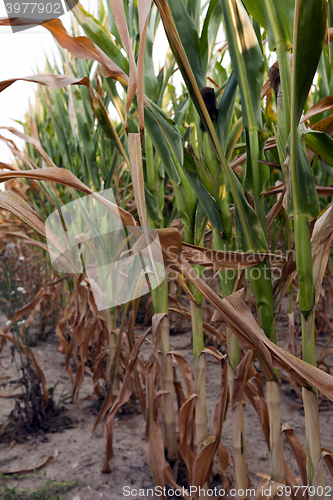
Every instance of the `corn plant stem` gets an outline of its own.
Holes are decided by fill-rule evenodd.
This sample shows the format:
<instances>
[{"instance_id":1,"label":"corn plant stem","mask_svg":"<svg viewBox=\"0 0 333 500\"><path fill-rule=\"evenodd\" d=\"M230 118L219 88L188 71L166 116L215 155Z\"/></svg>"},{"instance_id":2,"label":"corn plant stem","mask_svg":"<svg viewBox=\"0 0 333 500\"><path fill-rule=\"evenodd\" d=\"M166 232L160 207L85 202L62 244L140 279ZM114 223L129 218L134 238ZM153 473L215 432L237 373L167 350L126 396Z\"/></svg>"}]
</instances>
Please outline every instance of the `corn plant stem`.
<instances>
[{"instance_id":1,"label":"corn plant stem","mask_svg":"<svg viewBox=\"0 0 333 500\"><path fill-rule=\"evenodd\" d=\"M202 296L195 287L191 282L189 286L191 293L195 296L196 302L192 301L190 302L191 312L192 332L193 346L193 350L194 360L196 360L204 346L204 338L202 320L202 311L201 307L202 303ZM184 226L184 240L186 243L193 244L194 242L194 229ZM200 275L200 266L193 266L196 272Z\"/></svg>"},{"instance_id":2,"label":"corn plant stem","mask_svg":"<svg viewBox=\"0 0 333 500\"><path fill-rule=\"evenodd\" d=\"M302 333L302 359L313 366L317 365L316 361L315 346L315 311L314 310L306 320L303 314L301 315Z\"/></svg>"},{"instance_id":3,"label":"corn plant stem","mask_svg":"<svg viewBox=\"0 0 333 500\"><path fill-rule=\"evenodd\" d=\"M244 427L243 402L239 401L232 409L232 429L233 451L233 470L237 491L239 492L243 491L243 494L236 496L241 500L245 500L247 497L246 493L248 484L247 473L246 458L245 453L246 449L246 445ZM232 389L234 383L235 375L234 371L230 366L228 374L230 388Z\"/></svg>"},{"instance_id":4,"label":"corn plant stem","mask_svg":"<svg viewBox=\"0 0 333 500\"><path fill-rule=\"evenodd\" d=\"M227 334L227 348L229 360L235 374L236 372L236 368L240 361L239 343L236 337L228 326L226 330ZM229 295L232 293L235 280L235 276L230 276L230 272L228 270L224 271L220 271L219 274L220 282L222 290L223 298ZM213 234L214 242L214 246L216 250L226 251L230 250L230 244L225 240L216 232L214 230Z\"/></svg>"},{"instance_id":5,"label":"corn plant stem","mask_svg":"<svg viewBox=\"0 0 333 500\"><path fill-rule=\"evenodd\" d=\"M270 273L271 275L270 264L262 262L256 266L247 270L246 274L250 281L251 287L255 296L260 320L262 328L269 339L275 343L276 343L276 334L274 318L274 304L271 280Z\"/></svg>"},{"instance_id":6,"label":"corn plant stem","mask_svg":"<svg viewBox=\"0 0 333 500\"><path fill-rule=\"evenodd\" d=\"M174 391L173 378L172 357L168 355L170 348L170 325L168 315L161 319L159 327L159 343L162 353L162 364L161 387L169 393L172 404L169 404L165 398L161 396L160 403L162 418L162 426L164 437L164 445L167 451L168 458L172 461L176 460L178 455L177 448L176 423L174 404ZM146 162L148 189L155 196L157 195L155 182L159 176L158 171L154 162L152 142L147 132L145 132L145 140ZM167 272L161 288L157 287L151 290L153 305L155 313L169 313L168 306L168 289ZM149 221L150 226L156 229L157 227L153 221Z\"/></svg>"},{"instance_id":7,"label":"corn plant stem","mask_svg":"<svg viewBox=\"0 0 333 500\"><path fill-rule=\"evenodd\" d=\"M265 207L263 193L264 184L264 180L262 177L262 169L260 164L255 159L259 159L260 153L259 143L258 130L254 129L250 130L247 136L249 142L251 158L247 158L251 165L252 174L253 188L255 210L257 214L265 235L266 241L268 241L268 237L267 230L265 214Z\"/></svg>"},{"instance_id":8,"label":"corn plant stem","mask_svg":"<svg viewBox=\"0 0 333 500\"><path fill-rule=\"evenodd\" d=\"M309 229L305 215L301 211L297 188L298 179L297 172L297 159L296 152L299 147L298 128L298 124L296 120L296 114L294 111L291 115L291 169L294 223L296 266L299 283L299 307L301 312L302 322L302 341L303 359L310 364L315 364L315 333L314 328L315 322L313 273L311 243ZM313 484L315 470L319 460L321 452L320 441L320 432L318 402L317 394L307 390L302 391L305 414L307 444L308 466L308 475L309 485ZM296 89L296 72L292 71L291 109L295 109ZM295 11L295 18L299 8L299 4L296 0ZM296 28L294 25L294 33Z\"/></svg>"},{"instance_id":9,"label":"corn plant stem","mask_svg":"<svg viewBox=\"0 0 333 500\"><path fill-rule=\"evenodd\" d=\"M116 374L117 367L119 367L119 359L121 350L122 340L123 331L124 331L126 317L129 309L130 302L126 302L125 308L123 312L122 321L118 332L117 339L115 343L115 354L113 358L111 360L109 372L109 378L110 386L113 387Z\"/></svg>"},{"instance_id":10,"label":"corn plant stem","mask_svg":"<svg viewBox=\"0 0 333 500\"><path fill-rule=\"evenodd\" d=\"M153 149L152 142L147 132L145 132L145 148L146 158L147 180L147 186L149 191L155 196L156 196L155 181L155 175L156 175L154 167L153 153Z\"/></svg>"},{"instance_id":11,"label":"corn plant stem","mask_svg":"<svg viewBox=\"0 0 333 500\"><path fill-rule=\"evenodd\" d=\"M207 441L208 437L206 402L206 353L201 353L195 361L195 391L197 395L195 405L195 424L197 447L197 454L199 454L202 448ZM208 500L209 498L207 491L209 487L208 481L203 486L204 493L203 491L200 496L204 500Z\"/></svg>"},{"instance_id":12,"label":"corn plant stem","mask_svg":"<svg viewBox=\"0 0 333 500\"><path fill-rule=\"evenodd\" d=\"M190 301L192 326L193 349L193 353L195 365L195 391L197 395L195 410L195 423L197 447L198 454L208 437L208 432L206 406L206 355L201 352L204 347L204 340L202 318L202 295L191 282L189 287L197 302ZM194 244L194 230L184 227L184 240L189 243ZM200 276L200 266L192 266L196 271ZM208 488L208 484L204 483L203 488L205 492ZM204 500L208 499L206 492L202 495Z\"/></svg>"},{"instance_id":13,"label":"corn plant stem","mask_svg":"<svg viewBox=\"0 0 333 500\"><path fill-rule=\"evenodd\" d=\"M240 361L240 355L239 342L237 338L230 328L228 326L226 329L227 344L227 348L229 360L231 366L234 372L235 373L236 373L236 369Z\"/></svg>"},{"instance_id":14,"label":"corn plant stem","mask_svg":"<svg viewBox=\"0 0 333 500\"><path fill-rule=\"evenodd\" d=\"M234 474L237 490L246 492L247 484L247 479L245 455L245 437L244 430L243 407L242 403L235 406L232 410L233 434L233 448ZM229 327L226 328L227 346L227 350L230 364L232 371L231 377L233 382L240 359L240 355L239 342L235 335ZM220 280L223 296L225 297L231 294L233 290L235 280L235 276L231 276L227 269L219 273ZM227 251L230 247L230 244L214 231L213 233L215 249ZM241 499L244 500L246 497L245 492Z\"/></svg>"},{"instance_id":15,"label":"corn plant stem","mask_svg":"<svg viewBox=\"0 0 333 500\"><path fill-rule=\"evenodd\" d=\"M308 464L308 475L309 485L314 485L314 473L321 455L320 423L319 420L318 397L317 392L303 388L302 392L305 415L305 419L307 442ZM303 360L316 367L315 342L315 311L313 311L306 320L303 314L301 315L302 327L302 346ZM322 470L316 480L316 487L320 486L325 486ZM316 494L315 496L320 497Z\"/></svg>"},{"instance_id":16,"label":"corn plant stem","mask_svg":"<svg viewBox=\"0 0 333 500\"><path fill-rule=\"evenodd\" d=\"M311 390L303 387L302 390L302 395L304 407L308 456L308 479L309 485L314 485L315 486L315 494L313 498L317 499L325 497L323 495L318 495L318 486L322 486L325 492L325 484L323 472L323 467L316 476L316 484L314 484L314 477L316 468L321 456L320 424L319 420L318 399L317 394Z\"/></svg>"},{"instance_id":17,"label":"corn plant stem","mask_svg":"<svg viewBox=\"0 0 333 500\"><path fill-rule=\"evenodd\" d=\"M262 328L270 340L276 343L274 323L274 303L269 264L263 263L258 265L256 270L249 270L248 273L250 278L251 286L255 295ZM250 130L248 135L251 157L247 160L251 162L253 188L255 209L262 227L267 242L268 244L268 237L265 213L264 197L262 193L263 189L263 182L260 165L256 160L260 155L259 147L258 130Z\"/></svg>"},{"instance_id":18,"label":"corn plant stem","mask_svg":"<svg viewBox=\"0 0 333 500\"><path fill-rule=\"evenodd\" d=\"M314 306L314 292L313 285L312 262L310 236L306 218L300 210L297 186L298 185L297 166L297 149L299 148L298 139L296 118L295 113L291 113L291 156L290 160L291 166L292 192L293 201L294 219L295 248L297 273L299 282L299 307L302 314L307 318L310 314ZM291 94L291 107L294 108L295 90ZM296 76L293 71L292 79L293 89L295 88Z\"/></svg>"},{"instance_id":19,"label":"corn plant stem","mask_svg":"<svg viewBox=\"0 0 333 500\"><path fill-rule=\"evenodd\" d=\"M290 220L285 213L286 234L286 245L285 250L286 248L286 254L288 254L292 247L292 224ZM289 287L289 313L292 314L293 312L293 292L292 283Z\"/></svg>"},{"instance_id":20,"label":"corn plant stem","mask_svg":"<svg viewBox=\"0 0 333 500\"><path fill-rule=\"evenodd\" d=\"M109 337L109 354L107 366L107 372L109 375L109 382L112 396L116 395L119 389L117 376L116 376L119 371L119 361L116 357L116 342L115 333L112 331L114 327L114 319L112 311L108 308L106 311L106 323L108 331ZM112 378L110 377L112 373Z\"/></svg>"},{"instance_id":21,"label":"corn plant stem","mask_svg":"<svg viewBox=\"0 0 333 500\"><path fill-rule=\"evenodd\" d=\"M172 366L172 358L168 354L170 350L170 325L168 315L161 320L159 327L159 342L162 353L162 365L161 388L169 392L171 402L174 403L173 369ZM164 444L169 460L174 461L177 457L177 449L176 422L174 405L167 402L162 396L160 402L162 421L162 428L164 436ZM154 309L155 313L164 313L168 314L168 284L166 276L161 289L157 287L151 291Z\"/></svg>"},{"instance_id":22,"label":"corn plant stem","mask_svg":"<svg viewBox=\"0 0 333 500\"><path fill-rule=\"evenodd\" d=\"M281 434L281 400L279 384L273 381L267 381L266 386L267 402L270 424L270 442L271 464L271 476L272 480L282 483L284 482L284 475L283 442Z\"/></svg>"},{"instance_id":23,"label":"corn plant stem","mask_svg":"<svg viewBox=\"0 0 333 500\"><path fill-rule=\"evenodd\" d=\"M170 325L168 316L167 315L161 319L160 326L159 325L160 344L162 355L162 365L163 369L162 374L162 389L168 391L172 404L168 403L165 398L161 398L161 402L163 415L163 423L165 438L165 447L167 451L168 459L172 461L176 460L178 455L177 446L176 427L176 423L174 403L174 389L173 378L172 357L168 354L170 350ZM162 285L162 290L159 289L159 300L160 312L168 314L168 289L167 274Z\"/></svg>"},{"instance_id":24,"label":"corn plant stem","mask_svg":"<svg viewBox=\"0 0 333 500\"><path fill-rule=\"evenodd\" d=\"M204 347L204 339L202 321L202 311L200 302L196 303L193 301L190 302L191 314L192 327L193 347L193 352L194 360L196 360L200 354L200 353ZM190 287L190 291L195 293L195 298L196 296L197 301L202 301L202 296L191 284Z\"/></svg>"},{"instance_id":25,"label":"corn plant stem","mask_svg":"<svg viewBox=\"0 0 333 500\"><path fill-rule=\"evenodd\" d=\"M279 127L280 133L285 147L290 133L291 115L291 74L289 54L288 48L285 42L281 41L282 42L278 42L276 47L279 65L282 99L282 113L283 121L280 120Z\"/></svg>"},{"instance_id":26,"label":"corn plant stem","mask_svg":"<svg viewBox=\"0 0 333 500\"><path fill-rule=\"evenodd\" d=\"M206 353L201 353L195 362L195 391L197 395L195 414L197 447L199 453L202 447L208 436L207 420L206 407Z\"/></svg>"},{"instance_id":27,"label":"corn plant stem","mask_svg":"<svg viewBox=\"0 0 333 500\"><path fill-rule=\"evenodd\" d=\"M267 382L267 391L268 407L270 426L270 452L271 456L270 465L272 479L283 483L284 477L284 467L283 448L280 443L281 417L281 401L279 385L275 382ZM276 335L274 315L274 303L269 264L263 263L258 266L258 277L255 276L254 271L249 270L250 282L256 298L259 315L263 329L268 337L276 344ZM255 130L249 132L249 137L251 156L250 160L252 171L254 198L255 209L261 223L265 236L268 243L268 237L265 213L264 199L262 194L263 186L263 182L260 166L255 159L259 157L259 147L258 132ZM275 370L277 375L279 371Z\"/></svg>"},{"instance_id":28,"label":"corn plant stem","mask_svg":"<svg viewBox=\"0 0 333 500\"><path fill-rule=\"evenodd\" d=\"M329 27L333 27L333 9L332 2L328 2L328 11L329 23ZM331 63L330 66L330 94L333 95L333 67ZM331 41L329 45L331 54L332 54L333 46L333 41L332 43Z\"/></svg>"}]
</instances>

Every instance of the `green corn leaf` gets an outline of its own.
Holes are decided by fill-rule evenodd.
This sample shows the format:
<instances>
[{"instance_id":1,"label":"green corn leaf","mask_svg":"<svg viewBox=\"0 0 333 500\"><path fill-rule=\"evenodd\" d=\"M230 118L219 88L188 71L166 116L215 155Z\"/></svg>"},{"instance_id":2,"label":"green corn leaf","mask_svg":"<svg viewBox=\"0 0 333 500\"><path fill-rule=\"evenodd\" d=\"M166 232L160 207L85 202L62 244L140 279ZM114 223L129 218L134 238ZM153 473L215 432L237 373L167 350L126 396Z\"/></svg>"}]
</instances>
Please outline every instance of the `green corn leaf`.
<instances>
[{"instance_id":1,"label":"green corn leaf","mask_svg":"<svg viewBox=\"0 0 333 500\"><path fill-rule=\"evenodd\" d=\"M50 115L54 129L55 129L60 140L60 145L67 158L68 164L72 168L72 159L67 137L66 136L63 128L61 124L65 123L64 118L67 114L63 112L61 100L58 92L52 91L54 107L48 106L49 115Z\"/></svg>"},{"instance_id":2,"label":"green corn leaf","mask_svg":"<svg viewBox=\"0 0 333 500\"><path fill-rule=\"evenodd\" d=\"M266 31L268 35L270 50L274 50L279 42L284 42L291 48L293 37L293 26L294 14L295 0L243 0L243 2L250 13Z\"/></svg>"},{"instance_id":3,"label":"green corn leaf","mask_svg":"<svg viewBox=\"0 0 333 500\"><path fill-rule=\"evenodd\" d=\"M257 161L260 155L260 150L258 134L262 129L261 92L263 81L264 59L256 34L244 6L240 0L222 0L224 18L229 49L232 65L241 93L243 122L247 149L247 165L245 183L245 189L256 197L260 196L264 190L265 183L269 175L269 167L260 165ZM261 219L264 220L264 214Z\"/></svg>"},{"instance_id":4,"label":"green corn leaf","mask_svg":"<svg viewBox=\"0 0 333 500\"><path fill-rule=\"evenodd\" d=\"M172 50L186 84L189 93L203 123L212 140L225 172L234 200L237 207L241 224L238 228L242 233L242 238L246 243L246 248L258 251L266 249L266 243L264 234L257 216L246 200L242 187L238 179L232 171L229 166L224 155L213 124L200 93L201 84L197 82L198 74L198 69L192 60L190 64L192 50L191 41L186 35L184 38L184 26L179 26L182 32L182 40L173 16L178 4L173 0L169 2L165 0L154 0L157 7L160 13L167 36Z\"/></svg>"},{"instance_id":5,"label":"green corn leaf","mask_svg":"<svg viewBox=\"0 0 333 500\"><path fill-rule=\"evenodd\" d=\"M121 48L113 40L109 33L99 21L91 14L84 9L82 5L74 0L70 0L67 2L72 7L72 11L87 37L89 38L111 59L127 74L129 74L129 63L127 58L121 53Z\"/></svg>"},{"instance_id":6,"label":"green corn leaf","mask_svg":"<svg viewBox=\"0 0 333 500\"><path fill-rule=\"evenodd\" d=\"M78 111L76 113L79 134L83 145L86 161L83 165L85 179L85 183L89 185L91 181L96 190L100 189L99 171L97 162L96 157L96 149L91 132L89 128L84 114Z\"/></svg>"},{"instance_id":7,"label":"green corn leaf","mask_svg":"<svg viewBox=\"0 0 333 500\"><path fill-rule=\"evenodd\" d=\"M144 109L149 111L153 116L175 156L179 164L183 164L183 139L177 127L175 122L159 108L156 104L149 100L148 101Z\"/></svg>"},{"instance_id":8,"label":"green corn leaf","mask_svg":"<svg viewBox=\"0 0 333 500\"><path fill-rule=\"evenodd\" d=\"M219 208L216 202L212 196L202 182L197 172L197 169L193 157L184 149L184 161L183 170L193 190L200 202L204 211L207 216L212 228L222 235L223 231L223 227L220 214Z\"/></svg>"},{"instance_id":9,"label":"green corn leaf","mask_svg":"<svg viewBox=\"0 0 333 500\"><path fill-rule=\"evenodd\" d=\"M330 136L323 132L313 130L308 132L305 137L305 145L309 148L328 163L333 166L333 140Z\"/></svg>"},{"instance_id":10,"label":"green corn leaf","mask_svg":"<svg viewBox=\"0 0 333 500\"><path fill-rule=\"evenodd\" d=\"M187 4L187 10L189 14L189 15L193 20L196 28L198 32L200 29L200 24L201 4L201 0L185 0L185 4ZM180 3L184 0L179 0L179 4Z\"/></svg>"},{"instance_id":11,"label":"green corn leaf","mask_svg":"<svg viewBox=\"0 0 333 500\"><path fill-rule=\"evenodd\" d=\"M171 15L182 44L185 49L186 47L186 55L199 89L205 86L205 76L203 71L200 53L200 44L197 30L193 20L189 14L182 1L178 0L158 0L155 2L161 14L161 7L168 15L168 10ZM176 49L174 42L169 36L170 32L166 30L170 45L179 67L183 65L179 57L179 53ZM163 17L162 20L164 24Z\"/></svg>"},{"instance_id":12,"label":"green corn leaf","mask_svg":"<svg viewBox=\"0 0 333 500\"><path fill-rule=\"evenodd\" d=\"M166 170L171 181L178 185L181 180L171 154L170 149L166 140L164 133L164 129L161 128L152 110L145 106L145 126L148 133L154 146L165 169Z\"/></svg>"},{"instance_id":13,"label":"green corn leaf","mask_svg":"<svg viewBox=\"0 0 333 500\"><path fill-rule=\"evenodd\" d=\"M108 189L112 187L113 175L117 165L117 153L115 150L112 157L111 166L109 163L109 169L108 174L105 180L105 186L104 184L105 189Z\"/></svg>"},{"instance_id":14,"label":"green corn leaf","mask_svg":"<svg viewBox=\"0 0 333 500\"><path fill-rule=\"evenodd\" d=\"M263 81L264 59L255 33L251 22L240 0L222 0L224 18L229 51L234 72L241 92L244 127L248 130L256 129L261 131L262 127L261 104L260 93Z\"/></svg>"},{"instance_id":15,"label":"green corn leaf","mask_svg":"<svg viewBox=\"0 0 333 500\"><path fill-rule=\"evenodd\" d=\"M93 109L96 117L100 126L104 132L107 136L117 148L120 153L125 161L129 166L129 160L126 152L120 140L119 135L115 128L99 95L91 86L88 91L91 106Z\"/></svg>"},{"instance_id":16,"label":"green corn leaf","mask_svg":"<svg viewBox=\"0 0 333 500\"><path fill-rule=\"evenodd\" d=\"M174 120L177 125L183 124L185 119L185 116L189 108L190 102L190 101L187 94L181 98L179 105L175 111L175 113Z\"/></svg>"},{"instance_id":17,"label":"green corn leaf","mask_svg":"<svg viewBox=\"0 0 333 500\"><path fill-rule=\"evenodd\" d=\"M297 130L299 122L319 61L325 37L327 16L326 0L296 0L295 15L295 24L293 54L292 87L291 92L291 136L290 147L291 153L290 158L291 166L292 196L293 210L294 214L303 214L308 222L319 215L319 205L313 173L305 152L298 139Z\"/></svg>"},{"instance_id":18,"label":"green corn leaf","mask_svg":"<svg viewBox=\"0 0 333 500\"><path fill-rule=\"evenodd\" d=\"M203 62L203 66L206 70L210 60L216 39L217 33L220 27L221 23L222 12L221 5L219 0L211 0L208 9L204 22L200 38L200 43L201 57Z\"/></svg>"},{"instance_id":19,"label":"green corn leaf","mask_svg":"<svg viewBox=\"0 0 333 500\"><path fill-rule=\"evenodd\" d=\"M159 86L157 77L155 76L154 67L153 57L154 31L155 23L157 16L157 9L152 9L149 20L148 25L145 44L144 69L144 91L147 96L155 102L157 98L159 91Z\"/></svg>"},{"instance_id":20,"label":"green corn leaf","mask_svg":"<svg viewBox=\"0 0 333 500\"><path fill-rule=\"evenodd\" d=\"M204 236L208 220L208 218L204 209L200 201L198 201L198 202L195 215L195 222L194 241L194 245L199 245Z\"/></svg>"},{"instance_id":21,"label":"green corn leaf","mask_svg":"<svg viewBox=\"0 0 333 500\"><path fill-rule=\"evenodd\" d=\"M293 60L293 79L292 84L294 87L293 104L294 119L297 125L300 119L317 69L325 39L327 20L327 5L326 0L300 0L295 21L297 28L294 47L293 51L294 55Z\"/></svg>"},{"instance_id":22,"label":"green corn leaf","mask_svg":"<svg viewBox=\"0 0 333 500\"><path fill-rule=\"evenodd\" d=\"M225 154L227 159L227 161L231 161L231 158L233 154L236 144L243 129L243 124L242 117L240 117L233 126L227 138L227 142L225 150L226 150Z\"/></svg>"},{"instance_id":23,"label":"green corn leaf","mask_svg":"<svg viewBox=\"0 0 333 500\"><path fill-rule=\"evenodd\" d=\"M222 146L223 150L226 151L226 147L230 129L234 108L235 101L236 97L237 87L237 80L234 71L232 71L228 80L224 91L219 104L218 109L218 115L216 128L217 134Z\"/></svg>"},{"instance_id":24,"label":"green corn leaf","mask_svg":"<svg viewBox=\"0 0 333 500\"><path fill-rule=\"evenodd\" d=\"M303 213L308 222L319 215L319 205L317 192L312 169L307 157L306 153L297 138L294 145L294 173L287 172L286 180L287 188L287 195L288 201L287 214L291 217L297 213ZM286 151L290 150L290 141Z\"/></svg>"},{"instance_id":25,"label":"green corn leaf","mask_svg":"<svg viewBox=\"0 0 333 500\"><path fill-rule=\"evenodd\" d=\"M145 189L145 196L146 206L148 214L149 219L154 222L159 227L163 219L163 217L156 199L150 192L146 187Z\"/></svg>"}]
</instances>

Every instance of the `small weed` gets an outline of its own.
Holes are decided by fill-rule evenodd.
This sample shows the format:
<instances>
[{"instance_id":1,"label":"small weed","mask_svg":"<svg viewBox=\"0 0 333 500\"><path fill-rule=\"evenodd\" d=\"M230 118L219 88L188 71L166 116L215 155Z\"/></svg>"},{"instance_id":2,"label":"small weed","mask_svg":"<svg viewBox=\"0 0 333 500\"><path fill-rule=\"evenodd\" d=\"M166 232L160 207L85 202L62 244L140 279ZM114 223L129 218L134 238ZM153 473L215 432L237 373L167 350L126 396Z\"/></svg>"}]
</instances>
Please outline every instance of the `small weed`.
<instances>
[{"instance_id":1,"label":"small weed","mask_svg":"<svg viewBox=\"0 0 333 500\"><path fill-rule=\"evenodd\" d=\"M71 394L70 393L67 389L70 383L69 381L64 387L58 399L58 401L55 400L55 391L59 383L59 379L52 387L48 389L48 393L50 398L52 402L51 407L52 405L52 413L56 414L59 410L61 406L62 405L71 398Z\"/></svg>"},{"instance_id":2,"label":"small weed","mask_svg":"<svg viewBox=\"0 0 333 500\"><path fill-rule=\"evenodd\" d=\"M50 477L43 487L34 490L30 490L26 488L19 490L16 488L9 488L5 483L2 493L0 490L0 499L5 500L63 500L65 493L74 487L78 485L78 483L74 481L69 481L59 482L53 481Z\"/></svg>"}]
</instances>

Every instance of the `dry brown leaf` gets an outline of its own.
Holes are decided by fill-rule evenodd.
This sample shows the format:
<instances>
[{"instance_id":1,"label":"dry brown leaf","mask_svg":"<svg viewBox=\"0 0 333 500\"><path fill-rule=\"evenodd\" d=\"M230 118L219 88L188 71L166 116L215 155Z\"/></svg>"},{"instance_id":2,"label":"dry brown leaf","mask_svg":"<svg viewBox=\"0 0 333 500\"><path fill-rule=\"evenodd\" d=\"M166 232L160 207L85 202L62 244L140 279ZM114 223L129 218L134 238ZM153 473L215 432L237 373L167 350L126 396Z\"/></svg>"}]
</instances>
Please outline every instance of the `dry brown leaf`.
<instances>
[{"instance_id":1,"label":"dry brown leaf","mask_svg":"<svg viewBox=\"0 0 333 500\"><path fill-rule=\"evenodd\" d=\"M329 110L333 108L333 96L327 96L321 100L309 108L309 109L306 113L301 120L301 123L314 116L320 113L322 113Z\"/></svg>"},{"instance_id":2,"label":"dry brown leaf","mask_svg":"<svg viewBox=\"0 0 333 500\"><path fill-rule=\"evenodd\" d=\"M281 430L286 437L289 445L292 451L297 463L300 473L302 480L303 485L308 485L307 466L307 455L295 434L293 428L287 425L283 425Z\"/></svg>"},{"instance_id":3,"label":"dry brown leaf","mask_svg":"<svg viewBox=\"0 0 333 500\"><path fill-rule=\"evenodd\" d=\"M53 19L40 24L40 20L35 22L32 20L21 18L0 18L0 26L19 26L35 24L40 25L50 31L61 47L68 50L76 57L79 59L86 59L100 62L106 77L111 77L118 80L127 86L128 79L127 75L101 50L88 38L83 36L75 37L69 36L60 19Z\"/></svg>"},{"instance_id":4,"label":"dry brown leaf","mask_svg":"<svg viewBox=\"0 0 333 500\"><path fill-rule=\"evenodd\" d=\"M43 148L40 142L39 138L33 137L19 131L13 127L0 127L0 129L4 129L7 130L13 134L20 138L26 142L33 144L37 151L42 157L45 161L50 167L54 167L56 166Z\"/></svg>"},{"instance_id":5,"label":"dry brown leaf","mask_svg":"<svg viewBox=\"0 0 333 500\"><path fill-rule=\"evenodd\" d=\"M213 441L203 446L196 458L193 473L193 485L197 487L197 491L194 495L194 499L197 499L199 494L199 487L202 487L208 479L210 473L213 465L214 459L218 451L222 433L223 424L226 418L227 410L229 402L228 371L228 365L224 356L213 348L205 348L202 352L210 353L221 362L221 387L219 400L214 410L212 420L212 425L215 435Z\"/></svg>"},{"instance_id":6,"label":"dry brown leaf","mask_svg":"<svg viewBox=\"0 0 333 500\"><path fill-rule=\"evenodd\" d=\"M190 368L188 363L184 357L180 352L176 351L169 351L169 353L176 361L178 365L184 380L187 390L187 397L191 396L190 395L194 390L195 385L195 381L194 376Z\"/></svg>"},{"instance_id":7,"label":"dry brown leaf","mask_svg":"<svg viewBox=\"0 0 333 500\"><path fill-rule=\"evenodd\" d=\"M4 391L0 390L0 397L5 398L16 398L22 396L23 393L5 393Z\"/></svg>"},{"instance_id":8,"label":"dry brown leaf","mask_svg":"<svg viewBox=\"0 0 333 500\"><path fill-rule=\"evenodd\" d=\"M246 396L254 408L258 415L259 419L266 442L268 449L270 448L269 437L270 434L269 417L267 404L263 395L260 394L256 389L252 381L247 381L244 392Z\"/></svg>"},{"instance_id":9,"label":"dry brown leaf","mask_svg":"<svg viewBox=\"0 0 333 500\"><path fill-rule=\"evenodd\" d=\"M246 383L255 375L255 370L252 364L253 357L253 353L250 349L245 355L237 367L236 372L236 376L233 382L231 397L231 409L233 410L238 403L242 403Z\"/></svg>"},{"instance_id":10,"label":"dry brown leaf","mask_svg":"<svg viewBox=\"0 0 333 500\"><path fill-rule=\"evenodd\" d=\"M179 441L178 450L186 465L189 476L189 482L191 486L193 483L193 476L195 460L196 459L194 430L195 428L195 417L194 417L196 394L194 392L190 393L180 410L179 415Z\"/></svg>"},{"instance_id":11,"label":"dry brown leaf","mask_svg":"<svg viewBox=\"0 0 333 500\"><path fill-rule=\"evenodd\" d=\"M138 4L139 15L140 35L140 43L138 55L137 70L138 70L137 91L138 113L139 122L139 126L141 141L143 140L144 126L144 60L145 48L146 36L148 25L149 15L151 7L151 0L141 0Z\"/></svg>"},{"instance_id":12,"label":"dry brown leaf","mask_svg":"<svg viewBox=\"0 0 333 500\"><path fill-rule=\"evenodd\" d=\"M36 470L38 470L47 465L55 458L53 456L49 456L47 459L40 464L36 466L29 468L23 469L19 469L12 471L8 471L1 469L0 470L0 474L8 475L21 474L27 474Z\"/></svg>"},{"instance_id":13,"label":"dry brown leaf","mask_svg":"<svg viewBox=\"0 0 333 500\"><path fill-rule=\"evenodd\" d=\"M26 201L15 193L8 191L0 191L0 207L4 209L9 211L18 217L27 224L40 234L45 237L45 226L44 222L34 208L29 205Z\"/></svg>"},{"instance_id":14,"label":"dry brown leaf","mask_svg":"<svg viewBox=\"0 0 333 500\"><path fill-rule=\"evenodd\" d=\"M265 478L259 485L257 489L257 494L256 499L259 500L269 500L275 496L278 492L285 488L285 484L279 483L267 478Z\"/></svg>"},{"instance_id":15,"label":"dry brown leaf","mask_svg":"<svg viewBox=\"0 0 333 500\"><path fill-rule=\"evenodd\" d=\"M15 345L20 345L20 348L24 355L30 358L32 364L39 376L42 384L45 407L49 406L48 405L49 397L44 374L40 367L36 361L35 357L32 350L24 345L22 342L18 343L18 341L13 337L5 333L0 332L0 337L11 342Z\"/></svg>"},{"instance_id":16,"label":"dry brown leaf","mask_svg":"<svg viewBox=\"0 0 333 500\"><path fill-rule=\"evenodd\" d=\"M109 0L116 26L117 26L119 33L126 51L129 57L129 67L130 65L127 96L125 125L127 126L127 116L129 109L134 97L137 87L137 70L134 57L134 53L132 48L131 39L128 31L125 13L123 3L116 0Z\"/></svg>"},{"instance_id":17,"label":"dry brown leaf","mask_svg":"<svg viewBox=\"0 0 333 500\"><path fill-rule=\"evenodd\" d=\"M226 342L226 338L223 332L222 332L216 328L215 328L210 324L203 321L203 328L205 329L217 337L217 339L223 344L227 343ZM175 312L181 315L182 315L191 321L191 314L185 310L173 307L169 307L169 311L171 312Z\"/></svg>"},{"instance_id":18,"label":"dry brown leaf","mask_svg":"<svg viewBox=\"0 0 333 500\"><path fill-rule=\"evenodd\" d=\"M134 385L134 381L133 372L138 354L139 354L139 350L146 336L152 331L150 327L146 332L139 337L135 343L132 350L131 356L128 363L123 383L115 401L109 413L105 423L106 449L106 453L102 472L111 472L110 464L109 463L113 456L113 439L114 419L119 408L128 401L132 393ZM93 431L94 432L99 422L100 421L96 421Z\"/></svg>"}]
</instances>

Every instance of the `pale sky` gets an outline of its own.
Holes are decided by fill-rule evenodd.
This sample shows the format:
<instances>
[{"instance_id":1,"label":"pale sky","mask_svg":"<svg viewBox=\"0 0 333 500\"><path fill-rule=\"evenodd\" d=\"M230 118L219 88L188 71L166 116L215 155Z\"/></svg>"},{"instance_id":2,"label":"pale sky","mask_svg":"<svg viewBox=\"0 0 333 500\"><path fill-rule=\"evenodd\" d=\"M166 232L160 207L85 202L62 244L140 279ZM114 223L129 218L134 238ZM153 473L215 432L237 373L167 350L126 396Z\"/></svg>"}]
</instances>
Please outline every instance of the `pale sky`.
<instances>
[{"instance_id":1,"label":"pale sky","mask_svg":"<svg viewBox=\"0 0 333 500\"><path fill-rule=\"evenodd\" d=\"M0 52L0 75L1 81L12 78L23 76L27 76L35 74L38 66L40 73L44 69L46 57L53 60L53 54L57 52L56 45L52 36L48 31L40 27L33 28L19 33L13 34L10 27L0 27L0 41L2 48ZM29 100L34 100L34 93L38 85L26 82L16 82L0 94L0 126L13 126L22 128L12 120L22 120L25 113L28 109ZM11 155L2 141L0 141L0 161L10 162ZM4 2L0 1L0 17L7 17ZM67 27L70 25L70 14L66 13L61 19ZM83 6L88 7L88 2L83 0ZM1 131L1 135L11 136L5 132L5 131ZM15 142L19 143L16 138Z\"/></svg>"},{"instance_id":2,"label":"pale sky","mask_svg":"<svg viewBox=\"0 0 333 500\"><path fill-rule=\"evenodd\" d=\"M10 27L0 27L0 41L1 45L0 58L0 81L17 77L34 75L38 66L40 73L44 70L46 58L52 61L57 53L57 47L51 34L45 29L38 27L13 34ZM13 126L23 131L22 127L12 120L22 120L29 106L29 100L34 101L34 94L38 84L17 81L0 94L0 126ZM157 71L159 66L163 65L168 44L161 25L159 29L158 46L155 51ZM0 140L0 161L12 163L12 156L4 142ZM81 4L90 12L94 13L95 0L81 0ZM60 18L70 33L71 14L67 13ZM4 2L0 0L0 17L7 17ZM0 129L0 135L10 137L19 146L20 140Z\"/></svg>"}]
</instances>

